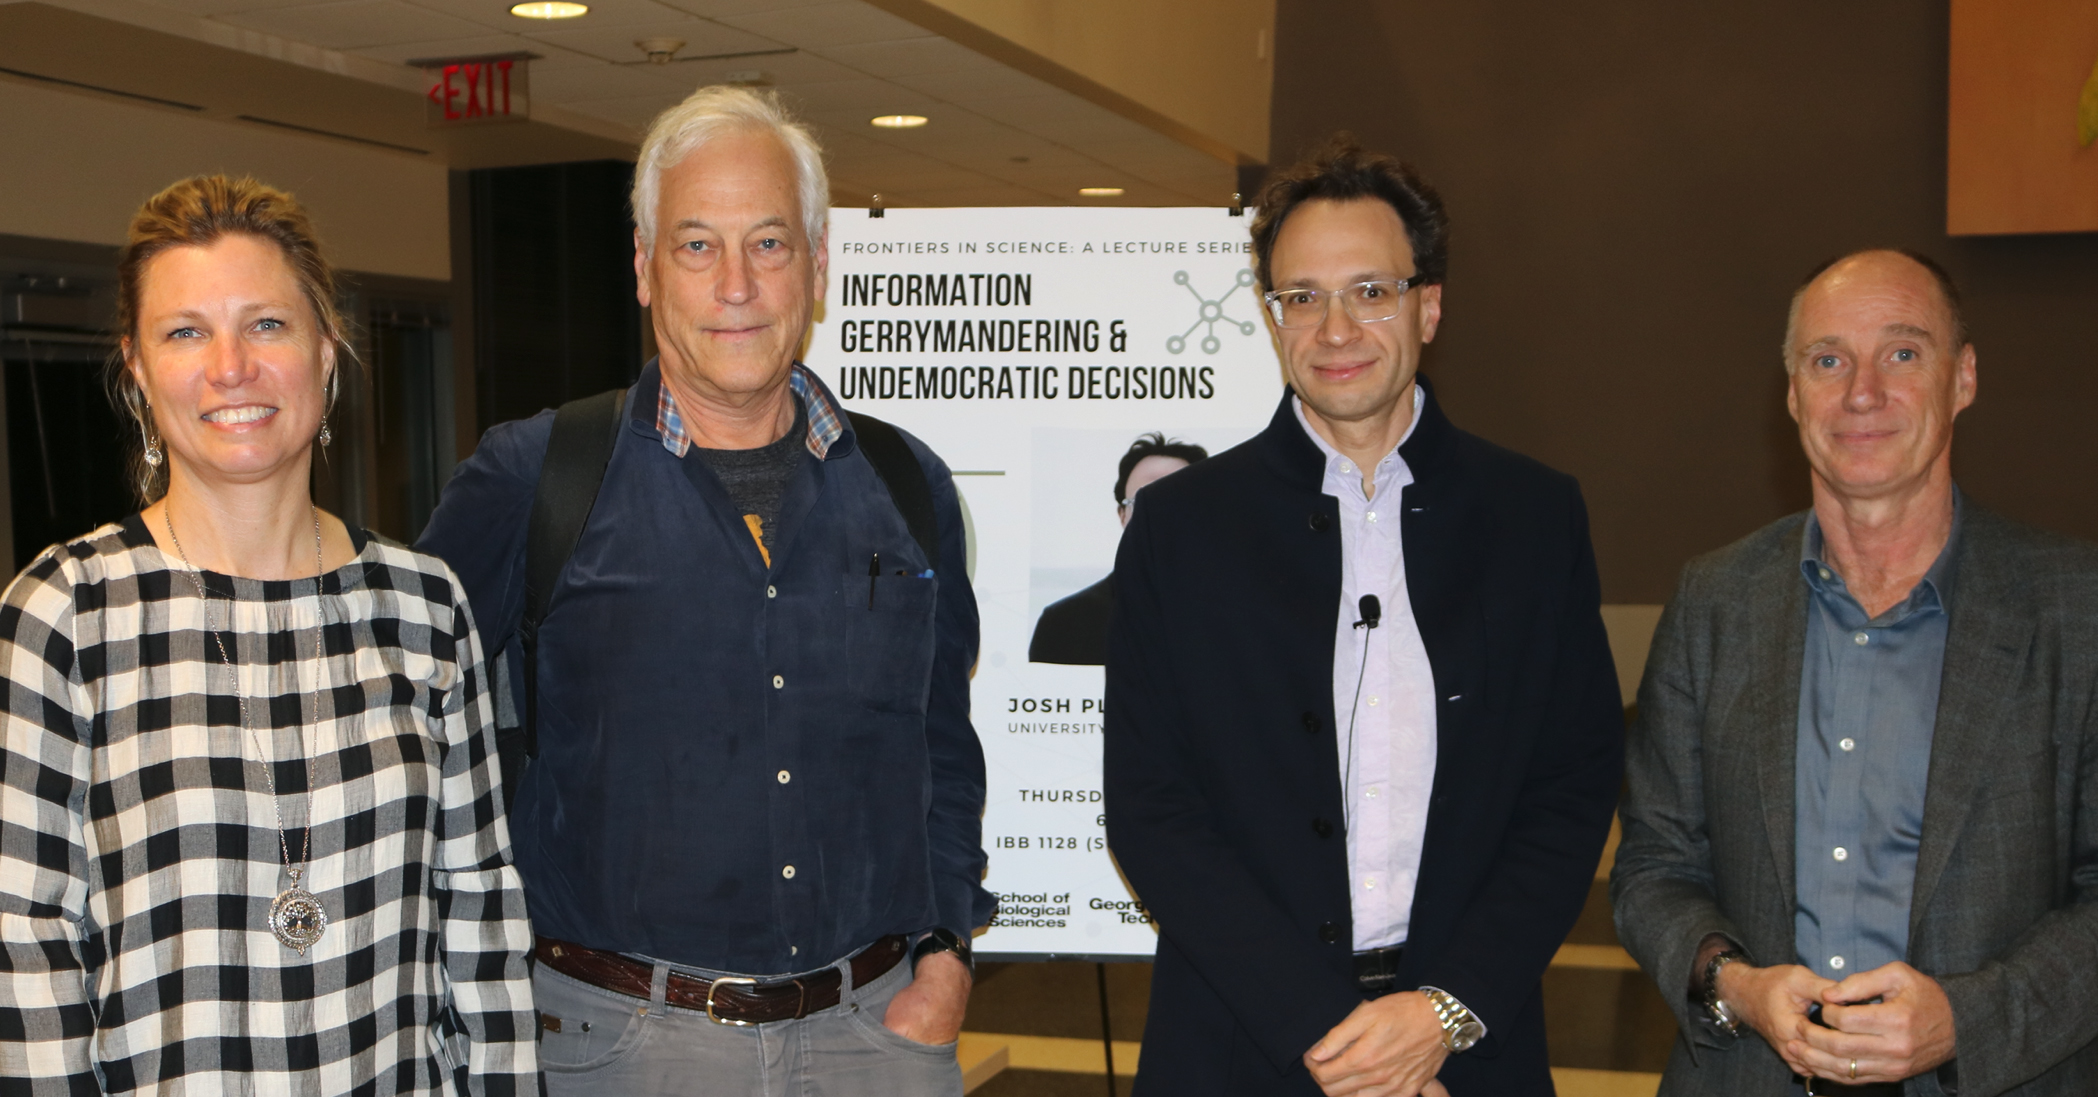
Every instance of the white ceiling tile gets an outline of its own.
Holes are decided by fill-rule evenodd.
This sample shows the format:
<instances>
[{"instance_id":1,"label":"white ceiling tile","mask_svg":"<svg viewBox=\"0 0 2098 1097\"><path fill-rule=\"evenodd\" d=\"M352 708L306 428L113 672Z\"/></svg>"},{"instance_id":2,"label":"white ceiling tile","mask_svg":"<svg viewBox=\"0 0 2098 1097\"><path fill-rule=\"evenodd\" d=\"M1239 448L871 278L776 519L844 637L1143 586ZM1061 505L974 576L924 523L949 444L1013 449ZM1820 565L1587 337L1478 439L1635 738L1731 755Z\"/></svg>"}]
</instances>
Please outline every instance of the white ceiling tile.
<instances>
[{"instance_id":1,"label":"white ceiling tile","mask_svg":"<svg viewBox=\"0 0 2098 1097\"><path fill-rule=\"evenodd\" d=\"M598 60L512 35L489 34L477 37L416 42L360 48L354 53L376 60L399 63L420 59L466 57L507 53L529 53L535 55L529 63L531 72L537 73L582 65L596 66L603 64Z\"/></svg>"},{"instance_id":2,"label":"white ceiling tile","mask_svg":"<svg viewBox=\"0 0 2098 1097\"><path fill-rule=\"evenodd\" d=\"M955 103L970 104L984 100L1057 95L1066 94L1046 83L1011 68L991 67L963 71L921 74L907 73L888 77L893 82Z\"/></svg>"},{"instance_id":3,"label":"white ceiling tile","mask_svg":"<svg viewBox=\"0 0 2098 1097\"><path fill-rule=\"evenodd\" d=\"M724 16L750 14L835 4L838 0L663 0L694 14L710 18Z\"/></svg>"},{"instance_id":4,"label":"white ceiling tile","mask_svg":"<svg viewBox=\"0 0 2098 1097\"><path fill-rule=\"evenodd\" d=\"M986 127L952 129L929 125L923 130L880 134L874 139L892 147L956 161L1005 163L1013 156L1032 156L1040 151L1041 141L1031 136L1007 129Z\"/></svg>"},{"instance_id":5,"label":"white ceiling tile","mask_svg":"<svg viewBox=\"0 0 2098 1097\"><path fill-rule=\"evenodd\" d=\"M851 2L719 16L721 22L799 46L816 49L928 36L924 29L865 3Z\"/></svg>"},{"instance_id":6,"label":"white ceiling tile","mask_svg":"<svg viewBox=\"0 0 2098 1097\"><path fill-rule=\"evenodd\" d=\"M897 40L868 42L860 44L815 47L825 56L867 74L887 78L916 74L942 74L1001 68L996 62L944 38L936 37L916 37Z\"/></svg>"},{"instance_id":7,"label":"white ceiling tile","mask_svg":"<svg viewBox=\"0 0 2098 1097\"><path fill-rule=\"evenodd\" d=\"M200 16L216 16L240 12L266 10L307 4L312 0L153 0L158 5Z\"/></svg>"},{"instance_id":8,"label":"white ceiling tile","mask_svg":"<svg viewBox=\"0 0 2098 1097\"><path fill-rule=\"evenodd\" d=\"M611 99L660 97L666 106L683 98L691 89L669 84L659 68L652 66L616 66L594 61L591 66L580 66L532 74L532 91L535 98L544 102L565 105L571 103Z\"/></svg>"},{"instance_id":9,"label":"white ceiling tile","mask_svg":"<svg viewBox=\"0 0 2098 1097\"><path fill-rule=\"evenodd\" d=\"M647 55L636 43L647 38L666 38L684 41L676 56L692 57L730 53L745 53L783 48L778 43L706 20L684 16L675 20L618 26L566 27L529 32L528 37L615 63L632 63L636 66L665 70L686 68L690 63L655 65L647 64ZM668 80L697 87L697 75L681 73ZM751 57L739 59L754 64L767 58Z\"/></svg>"},{"instance_id":10,"label":"white ceiling tile","mask_svg":"<svg viewBox=\"0 0 2098 1097\"><path fill-rule=\"evenodd\" d=\"M1224 169L1230 167L1214 157L1154 133L1148 139L1140 141L1101 141L1088 143L1088 152L1107 162L1145 167L1165 171L1197 171L1212 168Z\"/></svg>"},{"instance_id":11,"label":"white ceiling tile","mask_svg":"<svg viewBox=\"0 0 2098 1097\"><path fill-rule=\"evenodd\" d=\"M417 5L500 29L505 32L535 36L542 31L584 29L672 22L692 18L691 14L653 0L581 0L591 8L587 14L573 19L555 20L532 19L511 15L508 8L517 0L413 0Z\"/></svg>"},{"instance_id":12,"label":"white ceiling tile","mask_svg":"<svg viewBox=\"0 0 2098 1097\"><path fill-rule=\"evenodd\" d=\"M844 178L860 180L878 190L900 189L933 186L978 186L997 182L968 169L926 158L899 155L876 160L841 163L839 169Z\"/></svg>"},{"instance_id":13,"label":"white ceiling tile","mask_svg":"<svg viewBox=\"0 0 2098 1097\"><path fill-rule=\"evenodd\" d=\"M1007 182L1064 193L1084 184L1082 180L1098 178L1105 167L1097 162L1075 153L1066 153L1067 159L1052 160L1030 157L1024 162L1014 162L1011 158L985 163L971 163L986 174Z\"/></svg>"},{"instance_id":14,"label":"white ceiling tile","mask_svg":"<svg viewBox=\"0 0 2098 1097\"><path fill-rule=\"evenodd\" d=\"M547 24L542 20L532 20L510 15L507 8L517 0L409 0L412 6L470 22L500 33L519 33Z\"/></svg>"},{"instance_id":15,"label":"white ceiling tile","mask_svg":"<svg viewBox=\"0 0 2098 1097\"><path fill-rule=\"evenodd\" d=\"M1058 91L1038 96L1006 98L970 104L971 109L988 117L1025 129L1043 121L1066 117L1073 109L1072 104L1080 102L1075 96Z\"/></svg>"},{"instance_id":16,"label":"white ceiling tile","mask_svg":"<svg viewBox=\"0 0 2098 1097\"><path fill-rule=\"evenodd\" d=\"M914 189L902 194L903 205L920 207L976 207L1029 206L1051 204L1050 197L1019 186L994 184L982 186L951 188Z\"/></svg>"},{"instance_id":17,"label":"white ceiling tile","mask_svg":"<svg viewBox=\"0 0 2098 1097\"><path fill-rule=\"evenodd\" d=\"M348 0L344 2L253 11L218 17L219 21L330 49L343 49L434 40L484 36L484 27L396 0Z\"/></svg>"},{"instance_id":18,"label":"white ceiling tile","mask_svg":"<svg viewBox=\"0 0 2098 1097\"><path fill-rule=\"evenodd\" d=\"M678 100L661 96L644 96L581 101L570 101L560 104L563 108L631 127L643 131L655 117Z\"/></svg>"},{"instance_id":19,"label":"white ceiling tile","mask_svg":"<svg viewBox=\"0 0 2098 1097\"><path fill-rule=\"evenodd\" d=\"M771 87L785 89L799 85L861 79L862 74L806 51L792 53L713 60L682 60L672 64L672 68L682 67L694 73L696 85L719 82L729 75L758 71L765 75Z\"/></svg>"},{"instance_id":20,"label":"white ceiling tile","mask_svg":"<svg viewBox=\"0 0 2098 1097\"><path fill-rule=\"evenodd\" d=\"M867 156L886 154L889 150L886 146L856 133L847 133L833 127L812 126L811 131L827 156L833 157L858 155Z\"/></svg>"},{"instance_id":21,"label":"white ceiling tile","mask_svg":"<svg viewBox=\"0 0 2098 1097\"><path fill-rule=\"evenodd\" d=\"M1165 138L1154 131L1072 96L1059 96L1001 99L970 103L971 109L990 118L1060 143L1079 145L1098 143L1137 143Z\"/></svg>"},{"instance_id":22,"label":"white ceiling tile","mask_svg":"<svg viewBox=\"0 0 2098 1097\"><path fill-rule=\"evenodd\" d=\"M1001 149L1001 155L985 158L994 166L1003 171L1021 172L1036 171L1053 166L1076 167L1089 167L1097 164L1096 160L1074 149L1015 131L1015 143L1008 149Z\"/></svg>"},{"instance_id":23,"label":"white ceiling tile","mask_svg":"<svg viewBox=\"0 0 2098 1097\"><path fill-rule=\"evenodd\" d=\"M797 112L810 119L848 131L871 128L867 119L887 114L908 113L932 115L933 108L945 105L931 97L884 81L863 79L792 85L780 87L783 99Z\"/></svg>"}]
</instances>

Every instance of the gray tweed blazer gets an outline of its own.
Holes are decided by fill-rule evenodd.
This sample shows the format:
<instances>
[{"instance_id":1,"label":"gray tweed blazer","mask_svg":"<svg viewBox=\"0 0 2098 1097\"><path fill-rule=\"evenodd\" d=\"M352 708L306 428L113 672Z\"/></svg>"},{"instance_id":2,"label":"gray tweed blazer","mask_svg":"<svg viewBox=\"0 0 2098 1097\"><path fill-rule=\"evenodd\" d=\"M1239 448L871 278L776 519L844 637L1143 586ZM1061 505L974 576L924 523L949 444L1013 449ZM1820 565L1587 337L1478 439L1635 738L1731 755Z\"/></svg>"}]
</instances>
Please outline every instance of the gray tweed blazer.
<instances>
[{"instance_id":1,"label":"gray tweed blazer","mask_svg":"<svg viewBox=\"0 0 2098 1097\"><path fill-rule=\"evenodd\" d=\"M1955 1014L1957 1053L1952 1063L1905 1083L1906 1097L2098 1094L2098 703L2098 548L2009 522L1967 501L1963 521L1911 914L1909 963L1942 982ZM1676 1010L1680 1031L1660 1092L1669 1095L1784 1095L1790 1072L1759 1036L1728 1039L1705 1024L1686 994L1696 950L1707 933L1728 933L1760 964L1794 962L1794 751L1807 600L1798 565L1804 513L1786 518L1687 566L1651 646L1627 753L1628 786L1612 889L1618 936Z\"/></svg>"}]
</instances>

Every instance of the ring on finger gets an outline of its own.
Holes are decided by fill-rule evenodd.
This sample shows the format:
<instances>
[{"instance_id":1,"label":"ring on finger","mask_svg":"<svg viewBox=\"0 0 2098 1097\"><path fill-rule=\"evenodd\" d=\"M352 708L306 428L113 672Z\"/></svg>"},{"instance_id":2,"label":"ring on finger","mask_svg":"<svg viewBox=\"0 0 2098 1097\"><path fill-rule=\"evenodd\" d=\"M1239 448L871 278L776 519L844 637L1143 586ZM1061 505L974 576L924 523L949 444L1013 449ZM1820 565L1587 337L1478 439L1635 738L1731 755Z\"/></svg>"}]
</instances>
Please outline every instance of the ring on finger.
<instances>
[{"instance_id":1,"label":"ring on finger","mask_svg":"<svg viewBox=\"0 0 2098 1097\"><path fill-rule=\"evenodd\" d=\"M1849 1079L1854 1082L1857 1078L1857 1060L1853 1057L1849 1062Z\"/></svg>"}]
</instances>

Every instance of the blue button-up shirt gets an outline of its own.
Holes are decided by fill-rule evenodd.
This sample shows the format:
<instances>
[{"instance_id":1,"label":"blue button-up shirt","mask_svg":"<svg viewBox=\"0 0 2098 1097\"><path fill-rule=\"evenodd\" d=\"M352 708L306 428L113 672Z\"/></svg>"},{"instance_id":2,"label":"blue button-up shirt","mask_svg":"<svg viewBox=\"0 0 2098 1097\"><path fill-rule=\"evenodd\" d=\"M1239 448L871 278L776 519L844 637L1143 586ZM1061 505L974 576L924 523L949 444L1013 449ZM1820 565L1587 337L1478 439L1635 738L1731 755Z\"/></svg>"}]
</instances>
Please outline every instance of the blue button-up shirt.
<instances>
[{"instance_id":1,"label":"blue button-up shirt","mask_svg":"<svg viewBox=\"0 0 2098 1097\"><path fill-rule=\"evenodd\" d=\"M1841 578L1826 562L1819 520L1810 514L1805 525L1800 568L1809 593L1796 742L1796 946L1798 963L1833 980L1906 959L1911 902L1945 648L1955 555L1960 526L1957 494L1951 535L1934 564L1903 601L1870 619Z\"/></svg>"},{"instance_id":2,"label":"blue button-up shirt","mask_svg":"<svg viewBox=\"0 0 2098 1097\"><path fill-rule=\"evenodd\" d=\"M981 886L984 762L967 710L978 631L956 492L944 463L910 438L934 498L943 567L926 558L817 376L797 367L792 384L809 409L807 443L783 497L770 561L765 558L725 487L664 414L658 366L649 365L631 394L601 490L539 632L538 759L526 767L508 823L535 930L547 936L704 969L768 976L818 969L884 935L941 927L965 934L988 919L994 900ZM490 650L508 645L522 612L525 534L553 417L549 414L493 427L448 485L420 545L453 564Z\"/></svg>"}]
</instances>

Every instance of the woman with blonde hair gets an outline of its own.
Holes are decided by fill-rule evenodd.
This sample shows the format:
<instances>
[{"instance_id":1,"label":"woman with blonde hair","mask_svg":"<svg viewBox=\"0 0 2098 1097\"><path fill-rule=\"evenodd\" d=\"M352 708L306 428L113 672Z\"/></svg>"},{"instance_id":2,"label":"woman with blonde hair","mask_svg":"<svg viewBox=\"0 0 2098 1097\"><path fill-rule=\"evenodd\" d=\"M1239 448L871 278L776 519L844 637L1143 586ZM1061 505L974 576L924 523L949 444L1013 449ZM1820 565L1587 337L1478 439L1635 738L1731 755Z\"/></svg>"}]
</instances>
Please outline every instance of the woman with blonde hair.
<instances>
[{"instance_id":1,"label":"woman with blonde hair","mask_svg":"<svg viewBox=\"0 0 2098 1097\"><path fill-rule=\"evenodd\" d=\"M330 400L350 359L330 272L305 214L290 196L250 179L185 179L152 198L135 215L119 268L120 357L112 362L112 389L135 423L142 512L44 552L0 596L0 1075L9 1093L536 1093L535 1023L524 957L532 939L504 825L485 669L465 597L445 563L353 529L314 506L309 488L315 444L327 445Z\"/></svg>"}]
</instances>

